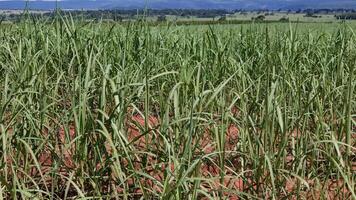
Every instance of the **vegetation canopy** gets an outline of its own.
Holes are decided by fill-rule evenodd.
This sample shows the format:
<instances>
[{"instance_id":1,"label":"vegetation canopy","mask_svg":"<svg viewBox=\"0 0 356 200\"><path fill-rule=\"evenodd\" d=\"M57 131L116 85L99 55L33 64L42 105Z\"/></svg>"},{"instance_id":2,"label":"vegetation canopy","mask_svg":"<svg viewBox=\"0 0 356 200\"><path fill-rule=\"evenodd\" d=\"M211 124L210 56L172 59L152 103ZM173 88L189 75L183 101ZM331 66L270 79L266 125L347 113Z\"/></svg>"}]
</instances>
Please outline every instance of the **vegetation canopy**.
<instances>
[{"instance_id":1,"label":"vegetation canopy","mask_svg":"<svg viewBox=\"0 0 356 200\"><path fill-rule=\"evenodd\" d=\"M145 21L124 23L107 23L75 20L69 15L57 15L51 20L39 20L25 16L15 24L0 24L0 199L50 199L100 198L105 199L283 199L355 199L356 159L356 122L355 79L356 43L355 26L347 23L319 24L277 23L255 23L236 25L211 25L178 26L169 23L152 26Z\"/></svg>"}]
</instances>

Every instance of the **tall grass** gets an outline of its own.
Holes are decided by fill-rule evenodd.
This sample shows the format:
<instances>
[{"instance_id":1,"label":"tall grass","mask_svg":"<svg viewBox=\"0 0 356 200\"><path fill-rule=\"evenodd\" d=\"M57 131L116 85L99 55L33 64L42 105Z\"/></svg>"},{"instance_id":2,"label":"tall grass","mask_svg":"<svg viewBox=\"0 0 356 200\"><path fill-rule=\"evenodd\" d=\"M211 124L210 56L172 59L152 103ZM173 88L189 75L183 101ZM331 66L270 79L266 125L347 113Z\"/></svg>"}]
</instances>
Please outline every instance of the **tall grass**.
<instances>
[{"instance_id":1,"label":"tall grass","mask_svg":"<svg viewBox=\"0 0 356 200\"><path fill-rule=\"evenodd\" d=\"M356 151L355 131L356 121L355 82L356 37L353 29L345 25L334 24L336 31L311 30L310 25L251 24L243 25L178 27L174 26L149 26L145 23L115 24L79 22L72 20L70 16L59 16L55 21L25 20L16 24L1 26L0 43L0 141L0 198L23 199L36 198L40 199L87 198L114 198L118 199L149 198L176 199L228 198L234 195L244 199L258 198L330 198L329 182L341 182L335 190L341 199L355 199L355 174ZM225 183L226 179L241 180L245 188L239 190ZM239 132L238 143L231 145L230 127L237 127ZM130 140L132 123L139 130L140 136ZM207 153L201 144L207 140L215 149ZM204 174L203 166L213 166L218 172ZM50 163L46 168L40 158L50 154ZM134 145L143 138L144 148ZM142 125L133 119L144 119ZM294 187L289 191L286 187L292 183ZM62 132L65 136L64 141L59 137ZM347 196L341 189L348 190Z\"/></svg>"}]
</instances>

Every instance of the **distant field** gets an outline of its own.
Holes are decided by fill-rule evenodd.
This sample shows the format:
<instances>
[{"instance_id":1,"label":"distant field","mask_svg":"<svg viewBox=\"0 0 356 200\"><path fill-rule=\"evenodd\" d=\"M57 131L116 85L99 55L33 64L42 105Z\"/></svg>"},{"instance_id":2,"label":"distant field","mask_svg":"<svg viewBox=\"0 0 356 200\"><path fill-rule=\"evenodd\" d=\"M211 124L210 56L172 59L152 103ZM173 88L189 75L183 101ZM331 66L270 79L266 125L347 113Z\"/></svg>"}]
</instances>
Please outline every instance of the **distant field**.
<instances>
[{"instance_id":1,"label":"distant field","mask_svg":"<svg viewBox=\"0 0 356 200\"><path fill-rule=\"evenodd\" d=\"M291 21L310 22L331 22L336 21L335 17L331 13L331 15L326 14L320 15L315 15L319 17L315 18L311 17L305 17L306 14L304 13L299 14L293 13L290 14L286 12L284 13L273 13L273 15L267 15L265 16L265 20L269 21L269 20L273 21L277 21L283 18L286 18L290 20ZM259 13L253 12L255 13L246 13L246 15L238 14L236 14L228 18L234 19L243 20L250 20L259 16L260 15L265 15L265 13Z\"/></svg>"},{"instance_id":2,"label":"distant field","mask_svg":"<svg viewBox=\"0 0 356 200\"><path fill-rule=\"evenodd\" d=\"M335 14L323 14L317 15L316 13L315 17L307 17L306 18L305 13L296 14L298 13L277 12L273 12L273 14L266 13L262 12L245 12L244 14L240 13L232 14L227 16L226 20L246 21L250 21L254 18L256 18L259 16L263 16L265 17L264 21L278 21L284 18L285 19L296 22L296 21L303 22L333 22L337 21L335 17ZM167 20L170 21L190 21L194 20L201 21L213 21L213 20L217 21L222 17L214 17L206 18L202 17L200 18L193 16L188 16L184 17L171 15L172 16L167 16ZM157 21L157 17L152 17L148 19L155 21L156 19Z\"/></svg>"},{"instance_id":3,"label":"distant field","mask_svg":"<svg viewBox=\"0 0 356 200\"><path fill-rule=\"evenodd\" d=\"M6 15L15 14L17 15L22 13L25 11L21 10L0 10L0 14ZM43 11L37 10L39 11L33 10L29 11L31 13L38 14L42 14L50 12L51 11Z\"/></svg>"},{"instance_id":4,"label":"distant field","mask_svg":"<svg viewBox=\"0 0 356 200\"><path fill-rule=\"evenodd\" d=\"M144 22L122 23L102 23L72 20L67 16L58 16L52 21L37 21L33 19L24 19L18 23L0 24L0 199L247 199L356 199L356 39L354 22L335 22L330 15L311 19L321 23L262 23L180 26L170 23L155 25ZM259 16L255 14L230 16L227 19L244 20ZM274 22L285 15L278 14L265 18ZM289 19L298 21L301 15L288 15Z\"/></svg>"},{"instance_id":5,"label":"distant field","mask_svg":"<svg viewBox=\"0 0 356 200\"><path fill-rule=\"evenodd\" d=\"M301 22L334 22L338 20L335 17L336 13L328 14L314 14L313 17L306 17L306 13L299 13L282 11L280 12L275 11L267 12L263 12L252 11L248 12L238 12L234 14L230 14L226 15L226 20L231 21L250 21L259 16L263 16L265 21L279 21L282 19L287 19L294 22L298 21ZM164 15L167 21L217 21L225 15L218 16L212 17L198 17L194 15L181 16L179 15ZM0 15L9 16L19 15L25 11L19 10L0 10ZM50 13L54 11L29 10L28 12L32 14L39 15L44 15ZM93 18L100 19L104 16L104 20L113 20L111 19L106 19L107 15L103 16L99 12L90 16L92 21ZM120 15L126 20L124 21L130 20L134 20L138 18L137 16L125 15ZM157 21L160 15L155 16L150 16L146 17L146 20L153 21Z\"/></svg>"}]
</instances>

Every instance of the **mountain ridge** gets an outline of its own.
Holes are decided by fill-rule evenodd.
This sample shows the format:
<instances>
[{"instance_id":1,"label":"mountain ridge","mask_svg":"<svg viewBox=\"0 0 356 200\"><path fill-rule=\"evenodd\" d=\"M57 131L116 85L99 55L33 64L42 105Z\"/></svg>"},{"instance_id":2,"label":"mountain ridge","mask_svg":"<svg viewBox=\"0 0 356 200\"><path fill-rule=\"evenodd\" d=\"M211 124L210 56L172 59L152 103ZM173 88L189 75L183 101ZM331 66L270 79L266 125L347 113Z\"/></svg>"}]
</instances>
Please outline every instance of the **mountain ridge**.
<instances>
[{"instance_id":1,"label":"mountain ridge","mask_svg":"<svg viewBox=\"0 0 356 200\"><path fill-rule=\"evenodd\" d=\"M356 1L352 0L341 0L337 1L333 0L322 0L324 1L316 0L254 0L256 1L242 0L223 1L211 0L200 1L196 0L156 0L148 1L147 5L145 0L130 0L129 2L122 0L105 0L97 1L93 0L85 1L81 0L61 1L57 3L54 1L50 1L32 1L28 2L28 8L33 9L48 10L55 9L57 5L63 9L137 9L145 8L160 9L215 9L226 9L230 10L235 9L244 9L248 10L261 9L269 9L273 10L280 9L320 9L325 8L334 9L341 8L356 9ZM0 1L0 9L24 9L26 6L26 2L17 0L13 1L8 1Z\"/></svg>"}]
</instances>

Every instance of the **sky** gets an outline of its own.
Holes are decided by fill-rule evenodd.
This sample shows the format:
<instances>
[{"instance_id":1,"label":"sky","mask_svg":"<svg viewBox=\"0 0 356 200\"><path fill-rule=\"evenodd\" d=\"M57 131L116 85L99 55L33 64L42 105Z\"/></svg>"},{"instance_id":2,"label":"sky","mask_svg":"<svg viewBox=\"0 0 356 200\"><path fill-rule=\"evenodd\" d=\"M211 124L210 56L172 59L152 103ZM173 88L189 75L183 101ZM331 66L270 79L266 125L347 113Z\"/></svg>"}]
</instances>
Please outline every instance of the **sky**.
<instances>
[{"instance_id":1,"label":"sky","mask_svg":"<svg viewBox=\"0 0 356 200\"><path fill-rule=\"evenodd\" d=\"M356 0L60 0L60 6L65 9L103 9L126 8L141 8L146 7L159 9L166 8L171 8L214 9L214 8L219 9L296 9L319 8L352 8L356 9ZM36 9L52 9L55 5L55 0L30 0L30 7ZM21 9L25 5L24 0L0 0L0 9L11 8Z\"/></svg>"}]
</instances>

